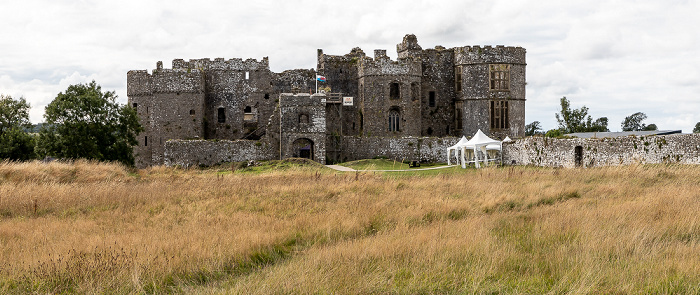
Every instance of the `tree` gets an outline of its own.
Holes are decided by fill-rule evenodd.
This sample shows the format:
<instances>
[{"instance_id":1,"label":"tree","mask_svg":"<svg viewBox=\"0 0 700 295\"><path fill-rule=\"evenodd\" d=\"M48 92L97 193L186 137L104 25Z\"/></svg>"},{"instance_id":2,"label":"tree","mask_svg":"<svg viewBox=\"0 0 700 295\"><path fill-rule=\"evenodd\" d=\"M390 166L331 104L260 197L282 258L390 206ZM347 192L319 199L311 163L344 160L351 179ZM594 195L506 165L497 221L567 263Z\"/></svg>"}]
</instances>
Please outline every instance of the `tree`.
<instances>
[{"instance_id":1,"label":"tree","mask_svg":"<svg viewBox=\"0 0 700 295\"><path fill-rule=\"evenodd\" d=\"M88 84L70 85L65 92L59 93L55 99L46 107L44 116L47 124L41 129L37 145L37 152L43 156L49 156L72 159L83 158L105 161L118 161L128 165L133 165L134 161L132 147L138 143L136 137L143 129L139 123L137 115L134 109L125 105L121 105L116 102L117 97L113 91L102 92L101 87L93 81Z\"/></svg>"},{"instance_id":2,"label":"tree","mask_svg":"<svg viewBox=\"0 0 700 295\"><path fill-rule=\"evenodd\" d=\"M700 133L700 122L696 123L696 124L693 130L693 133Z\"/></svg>"},{"instance_id":3,"label":"tree","mask_svg":"<svg viewBox=\"0 0 700 295\"><path fill-rule=\"evenodd\" d=\"M0 158L15 160L28 160L34 158L34 138L24 130L32 126L29 120L29 114L30 104L21 96L17 101L10 96L0 95Z\"/></svg>"},{"instance_id":4,"label":"tree","mask_svg":"<svg viewBox=\"0 0 700 295\"><path fill-rule=\"evenodd\" d=\"M565 97L560 98L561 112L555 114L559 127L562 133L587 132L606 132L610 130L607 128L608 122L608 118L604 116L593 121L590 115L588 115L588 109L585 105L579 109L571 109L569 100Z\"/></svg>"},{"instance_id":5,"label":"tree","mask_svg":"<svg viewBox=\"0 0 700 295\"><path fill-rule=\"evenodd\" d=\"M637 131L656 130L658 129L655 124L646 125L642 122L647 118L647 115L641 112L637 112L625 118L621 124L622 131Z\"/></svg>"},{"instance_id":6,"label":"tree","mask_svg":"<svg viewBox=\"0 0 700 295\"><path fill-rule=\"evenodd\" d=\"M541 123L538 121L534 121L531 123L526 125L525 128L525 136L532 136L538 134L542 134L542 132Z\"/></svg>"}]
</instances>

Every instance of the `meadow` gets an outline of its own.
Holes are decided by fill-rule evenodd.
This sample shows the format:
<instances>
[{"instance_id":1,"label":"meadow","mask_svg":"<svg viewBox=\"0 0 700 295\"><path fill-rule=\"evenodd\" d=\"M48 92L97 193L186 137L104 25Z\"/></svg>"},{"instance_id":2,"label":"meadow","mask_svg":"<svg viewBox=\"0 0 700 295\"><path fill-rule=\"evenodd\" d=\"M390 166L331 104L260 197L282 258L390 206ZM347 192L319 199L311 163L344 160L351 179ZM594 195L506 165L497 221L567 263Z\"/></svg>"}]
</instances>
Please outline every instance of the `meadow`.
<instances>
[{"instance_id":1,"label":"meadow","mask_svg":"<svg viewBox=\"0 0 700 295\"><path fill-rule=\"evenodd\" d=\"M227 166L202 170L159 167L137 170L113 164L78 161L71 163L0 163L0 294L49 293L129 293L245 294L372 293L411 294L480 293L533 294L700 294L700 166L642 165L588 169L566 169L523 167L472 169L451 168L421 172L339 172L305 161L269 162L257 167ZM375 164L347 164L367 168ZM389 162L378 162L375 166L387 167Z\"/></svg>"}]
</instances>

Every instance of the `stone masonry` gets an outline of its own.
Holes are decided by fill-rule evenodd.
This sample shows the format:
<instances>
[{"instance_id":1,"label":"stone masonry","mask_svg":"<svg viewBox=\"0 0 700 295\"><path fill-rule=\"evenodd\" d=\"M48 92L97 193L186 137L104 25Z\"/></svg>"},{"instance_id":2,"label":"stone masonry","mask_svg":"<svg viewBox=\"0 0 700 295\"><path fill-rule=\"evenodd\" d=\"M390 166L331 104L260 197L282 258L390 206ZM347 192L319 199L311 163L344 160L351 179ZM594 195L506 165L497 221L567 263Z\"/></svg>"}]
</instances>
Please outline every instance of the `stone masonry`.
<instances>
[{"instance_id":1,"label":"stone masonry","mask_svg":"<svg viewBox=\"0 0 700 295\"><path fill-rule=\"evenodd\" d=\"M490 46L475 46L423 49L414 35L406 35L397 46L398 60L391 60L383 49L374 50L374 57L367 56L361 48L355 48L345 55L327 55L319 48L316 70L295 69L277 73L270 71L268 59L212 59L174 60L171 69L165 69L159 61L154 71L136 70L127 72L127 89L130 105L135 108L146 131L138 136L139 145L134 149L138 167L163 164L206 165L229 159L273 159L289 157L307 157L323 163L394 154L428 161L442 157L425 155L423 142L433 146L442 146L447 139L473 135L479 128L493 138L523 137L525 121L525 49L520 47ZM326 76L327 81L317 83L327 94L314 94L316 75ZM412 152L392 151L391 146L412 143ZM186 161L187 141L192 141L194 155ZM227 147L242 147L227 153L219 150ZM218 156L205 157L206 152ZM342 104L343 97L351 99ZM212 141L217 143L206 144L202 141Z\"/></svg>"}]
</instances>

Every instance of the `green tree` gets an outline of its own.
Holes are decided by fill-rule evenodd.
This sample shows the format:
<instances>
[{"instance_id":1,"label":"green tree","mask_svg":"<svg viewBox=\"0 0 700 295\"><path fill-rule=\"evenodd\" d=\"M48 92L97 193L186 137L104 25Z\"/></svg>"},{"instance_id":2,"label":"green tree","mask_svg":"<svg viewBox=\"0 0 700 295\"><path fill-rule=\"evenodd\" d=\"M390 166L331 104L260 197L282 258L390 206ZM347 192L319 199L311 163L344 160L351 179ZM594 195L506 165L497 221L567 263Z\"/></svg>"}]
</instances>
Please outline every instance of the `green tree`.
<instances>
[{"instance_id":1,"label":"green tree","mask_svg":"<svg viewBox=\"0 0 700 295\"><path fill-rule=\"evenodd\" d=\"M642 122L648 117L645 113L639 112L638 112L626 117L621 124L622 131L637 131L654 130L658 130L655 124L646 125Z\"/></svg>"},{"instance_id":2,"label":"green tree","mask_svg":"<svg viewBox=\"0 0 700 295\"><path fill-rule=\"evenodd\" d=\"M0 95L0 158L15 160L28 160L34 158L34 140L32 136L24 130L30 128L31 124L29 120L29 114L30 104L21 96L17 101L10 96Z\"/></svg>"},{"instance_id":3,"label":"green tree","mask_svg":"<svg viewBox=\"0 0 700 295\"><path fill-rule=\"evenodd\" d=\"M652 123L653 124L650 124L645 127L644 127L643 131L653 131L658 130L658 129L657 125Z\"/></svg>"},{"instance_id":4,"label":"green tree","mask_svg":"<svg viewBox=\"0 0 700 295\"><path fill-rule=\"evenodd\" d=\"M542 133L541 123L538 121L533 121L532 123L525 125L525 136L532 136L538 134L542 134L543 132Z\"/></svg>"},{"instance_id":5,"label":"green tree","mask_svg":"<svg viewBox=\"0 0 700 295\"><path fill-rule=\"evenodd\" d=\"M137 115L134 109L125 105L121 105L116 102L117 97L113 91L102 92L101 87L93 81L88 84L70 85L65 92L59 93L55 99L46 107L44 116L47 124L40 132L37 144L37 152L43 156L49 156L72 159L81 158L93 159L103 161L118 161L128 165L134 165L132 146L137 144L136 137L143 129L139 123Z\"/></svg>"},{"instance_id":6,"label":"green tree","mask_svg":"<svg viewBox=\"0 0 700 295\"><path fill-rule=\"evenodd\" d=\"M598 118L594 122L588 112L589 108L584 106L579 109L572 109L569 101L565 96L560 99L561 110L560 113L556 113L555 117L557 120L559 130L563 133L586 132L605 132L609 131L607 127L609 118L605 117Z\"/></svg>"},{"instance_id":7,"label":"green tree","mask_svg":"<svg viewBox=\"0 0 700 295\"><path fill-rule=\"evenodd\" d=\"M700 133L700 122L696 123L696 124L693 130L693 133Z\"/></svg>"}]
</instances>

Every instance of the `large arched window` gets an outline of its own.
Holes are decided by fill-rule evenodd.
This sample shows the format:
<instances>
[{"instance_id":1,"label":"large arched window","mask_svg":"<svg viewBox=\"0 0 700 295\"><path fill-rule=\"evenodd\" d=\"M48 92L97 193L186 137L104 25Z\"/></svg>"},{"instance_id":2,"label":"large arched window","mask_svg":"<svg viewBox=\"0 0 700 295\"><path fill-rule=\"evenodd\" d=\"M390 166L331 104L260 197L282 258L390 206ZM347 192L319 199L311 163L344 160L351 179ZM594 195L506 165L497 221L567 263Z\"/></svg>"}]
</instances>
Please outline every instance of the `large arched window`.
<instances>
[{"instance_id":1,"label":"large arched window","mask_svg":"<svg viewBox=\"0 0 700 295\"><path fill-rule=\"evenodd\" d=\"M400 131L400 113L397 109L393 109L389 111L389 131L392 132L396 132Z\"/></svg>"}]
</instances>

